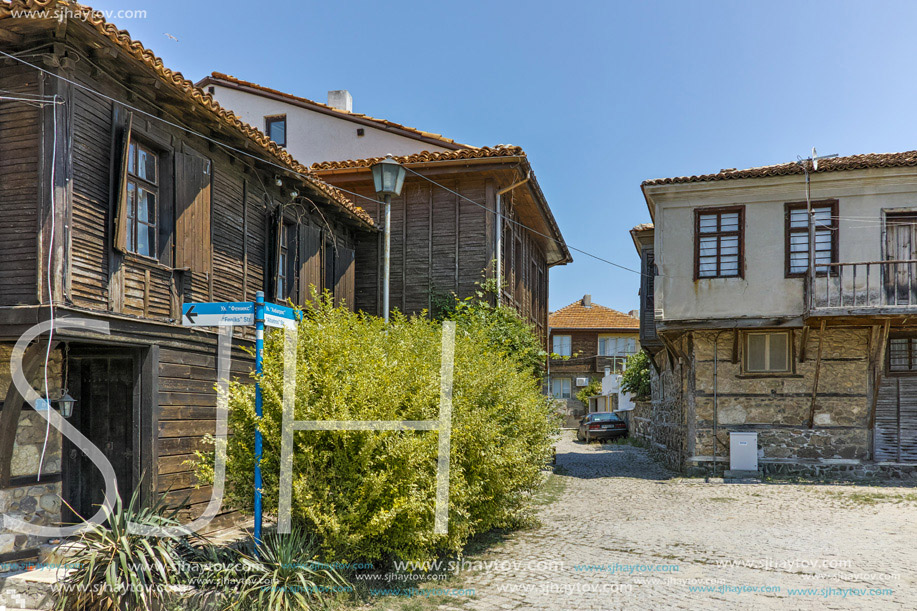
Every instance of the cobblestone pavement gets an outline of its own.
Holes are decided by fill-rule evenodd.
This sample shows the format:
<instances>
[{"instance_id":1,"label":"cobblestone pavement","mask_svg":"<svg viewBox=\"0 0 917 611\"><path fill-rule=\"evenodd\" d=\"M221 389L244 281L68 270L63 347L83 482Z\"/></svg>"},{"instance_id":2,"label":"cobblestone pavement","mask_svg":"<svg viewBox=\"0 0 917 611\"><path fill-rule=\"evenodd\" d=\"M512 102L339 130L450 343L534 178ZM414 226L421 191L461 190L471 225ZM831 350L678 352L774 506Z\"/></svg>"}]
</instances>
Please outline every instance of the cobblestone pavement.
<instances>
[{"instance_id":1,"label":"cobblestone pavement","mask_svg":"<svg viewBox=\"0 0 917 611\"><path fill-rule=\"evenodd\" d=\"M769 483L735 484L676 477L655 463L643 449L625 445L579 444L568 435L557 447L558 475L566 486L556 501L541 508L541 527L515 533L504 543L475 559L479 564L459 577L461 587L475 589L474 597L457 597L440 609L490 610L513 609L917 609L913 567L917 558L917 488ZM886 589L893 592L878 594L869 590Z\"/></svg>"}]
</instances>

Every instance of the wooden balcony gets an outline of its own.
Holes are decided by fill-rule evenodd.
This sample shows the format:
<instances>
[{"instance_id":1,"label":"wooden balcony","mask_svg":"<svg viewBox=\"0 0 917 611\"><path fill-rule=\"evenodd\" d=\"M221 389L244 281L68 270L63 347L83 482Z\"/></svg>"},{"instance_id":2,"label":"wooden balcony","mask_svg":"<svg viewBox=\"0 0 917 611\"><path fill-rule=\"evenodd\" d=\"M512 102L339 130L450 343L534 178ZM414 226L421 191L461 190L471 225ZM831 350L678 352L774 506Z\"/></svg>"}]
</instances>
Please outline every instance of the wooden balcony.
<instances>
[{"instance_id":1,"label":"wooden balcony","mask_svg":"<svg viewBox=\"0 0 917 611\"><path fill-rule=\"evenodd\" d=\"M806 317L839 316L888 316L917 314L917 260L891 260L887 261L848 263L832 263L818 266L819 271L828 268L828 273L808 274L806 280Z\"/></svg>"}]
</instances>

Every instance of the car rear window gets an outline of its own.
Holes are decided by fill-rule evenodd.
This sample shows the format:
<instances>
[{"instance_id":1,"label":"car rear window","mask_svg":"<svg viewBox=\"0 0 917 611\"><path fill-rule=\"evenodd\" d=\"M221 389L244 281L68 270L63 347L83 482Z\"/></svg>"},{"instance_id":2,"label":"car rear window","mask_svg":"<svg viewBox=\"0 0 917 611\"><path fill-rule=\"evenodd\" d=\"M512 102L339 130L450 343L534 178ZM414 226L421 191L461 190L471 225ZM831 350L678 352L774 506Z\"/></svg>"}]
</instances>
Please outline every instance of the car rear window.
<instances>
[{"instance_id":1,"label":"car rear window","mask_svg":"<svg viewBox=\"0 0 917 611\"><path fill-rule=\"evenodd\" d=\"M619 421L620 419L616 414L612 413L595 413L590 416L590 421Z\"/></svg>"}]
</instances>

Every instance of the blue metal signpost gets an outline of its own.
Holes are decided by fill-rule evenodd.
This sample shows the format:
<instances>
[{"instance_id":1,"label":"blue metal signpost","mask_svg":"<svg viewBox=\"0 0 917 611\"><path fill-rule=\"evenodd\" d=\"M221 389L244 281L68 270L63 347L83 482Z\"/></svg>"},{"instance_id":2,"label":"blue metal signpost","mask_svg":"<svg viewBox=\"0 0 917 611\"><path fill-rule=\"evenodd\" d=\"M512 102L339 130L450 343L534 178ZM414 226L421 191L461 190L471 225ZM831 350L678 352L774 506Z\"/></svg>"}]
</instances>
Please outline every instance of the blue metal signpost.
<instances>
[{"instance_id":1,"label":"blue metal signpost","mask_svg":"<svg viewBox=\"0 0 917 611\"><path fill-rule=\"evenodd\" d=\"M260 547L262 539L262 475L261 471L262 449L262 435L259 428L256 428L255 434L254 501L254 536L256 548ZM259 378L263 371L264 323L264 295L263 291L256 292L255 313L256 339L256 374ZM259 427L263 412L263 401L260 381L256 384L255 399L255 409Z\"/></svg>"},{"instance_id":2,"label":"blue metal signpost","mask_svg":"<svg viewBox=\"0 0 917 611\"><path fill-rule=\"evenodd\" d=\"M292 308L265 302L263 291L257 291L255 302L196 303L184 304L182 320L183 326L246 326L254 324L256 328L256 374L260 377L263 372L264 326L283 327L293 323L297 320L296 311ZM263 443L261 431L256 428L255 435L254 510L254 539L257 547L261 545L263 520L262 490L263 484L261 466ZM255 391L255 409L259 424L263 414L263 399L260 381L257 381Z\"/></svg>"}]
</instances>

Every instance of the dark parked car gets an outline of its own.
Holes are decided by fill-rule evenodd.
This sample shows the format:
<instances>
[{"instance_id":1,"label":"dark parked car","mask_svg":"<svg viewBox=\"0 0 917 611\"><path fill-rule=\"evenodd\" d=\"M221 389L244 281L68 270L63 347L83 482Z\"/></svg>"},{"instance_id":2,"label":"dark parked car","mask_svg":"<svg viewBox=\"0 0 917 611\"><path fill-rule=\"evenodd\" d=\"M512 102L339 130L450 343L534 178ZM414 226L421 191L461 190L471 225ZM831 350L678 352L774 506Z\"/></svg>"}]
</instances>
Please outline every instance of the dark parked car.
<instances>
[{"instance_id":1,"label":"dark parked car","mask_svg":"<svg viewBox=\"0 0 917 611\"><path fill-rule=\"evenodd\" d=\"M597 412L586 415L580 422L577 432L577 440L582 441L589 442L593 440L602 440L613 439L627 436L628 432L628 428L626 422L613 412Z\"/></svg>"}]
</instances>

